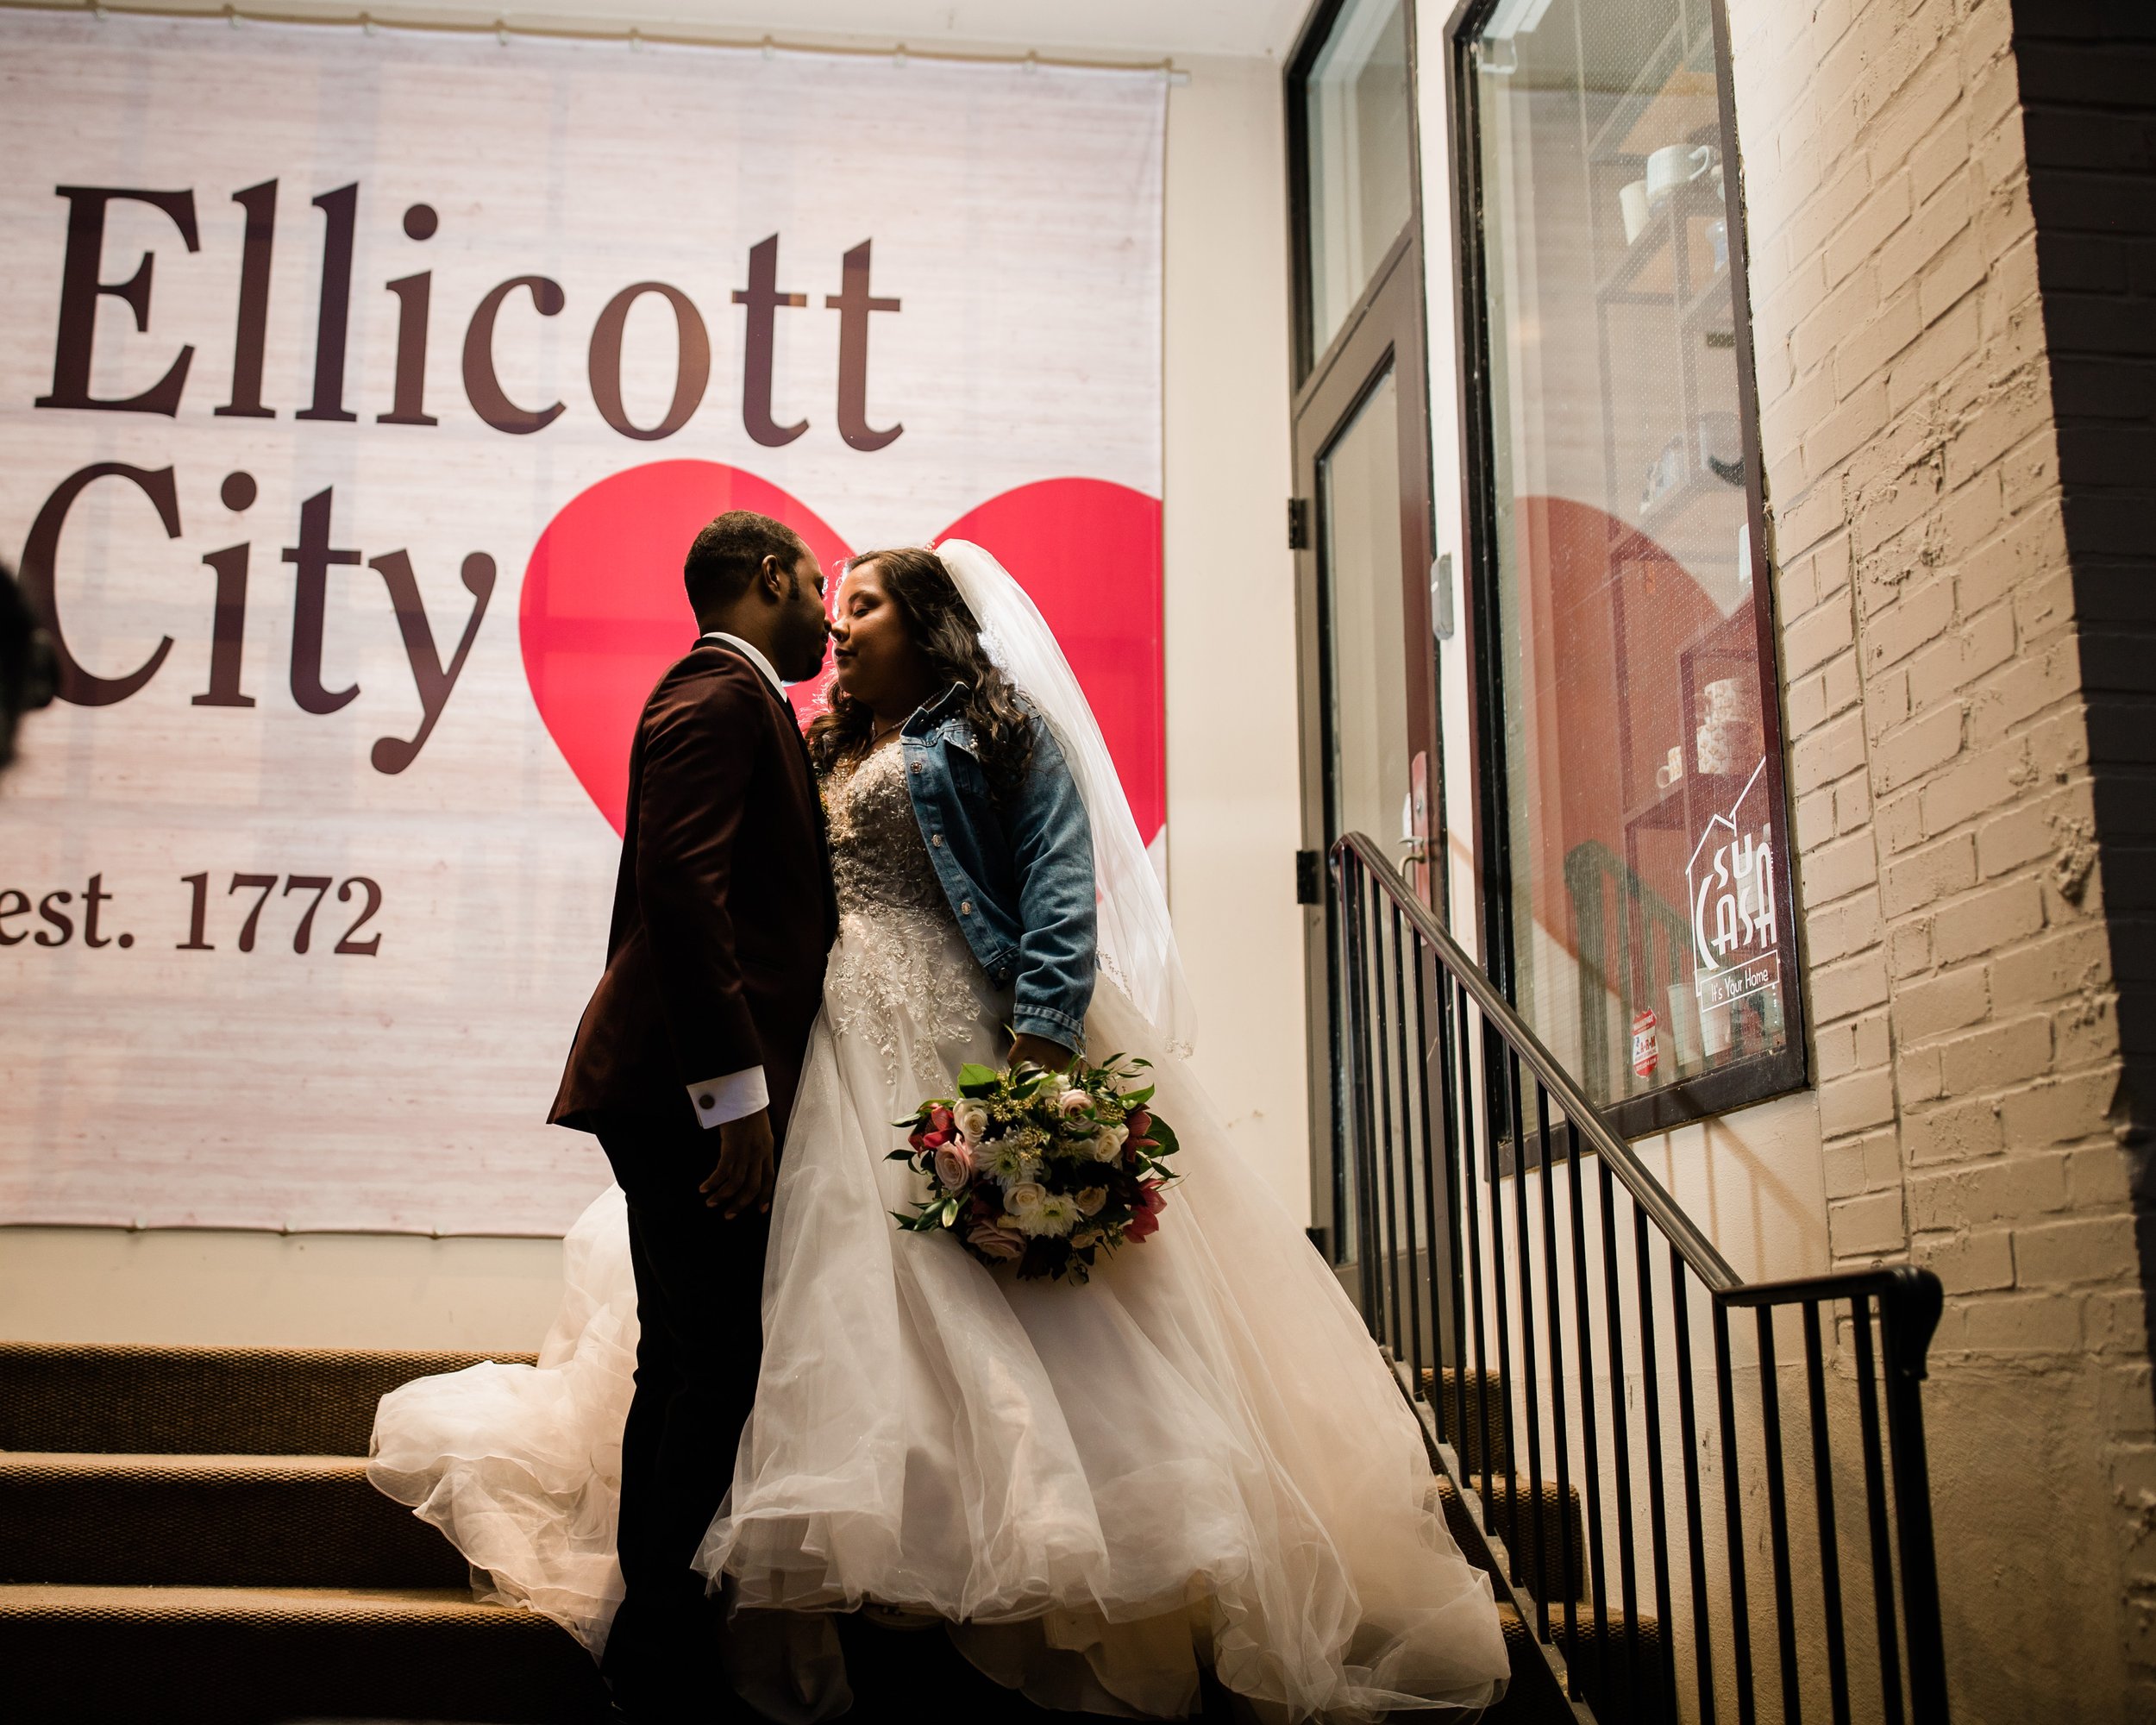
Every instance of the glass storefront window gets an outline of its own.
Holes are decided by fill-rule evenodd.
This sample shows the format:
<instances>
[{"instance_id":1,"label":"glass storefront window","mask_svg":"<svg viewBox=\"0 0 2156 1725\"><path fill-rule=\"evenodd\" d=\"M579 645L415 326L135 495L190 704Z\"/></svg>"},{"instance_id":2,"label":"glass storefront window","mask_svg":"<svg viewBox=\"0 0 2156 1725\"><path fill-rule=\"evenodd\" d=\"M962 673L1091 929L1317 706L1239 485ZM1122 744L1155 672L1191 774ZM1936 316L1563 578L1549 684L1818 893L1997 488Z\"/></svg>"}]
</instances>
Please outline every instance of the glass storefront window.
<instances>
[{"instance_id":1,"label":"glass storefront window","mask_svg":"<svg viewBox=\"0 0 2156 1725\"><path fill-rule=\"evenodd\" d=\"M1405 21L1400 0L1347 0L1303 81L1311 355L1322 354L1407 223L1411 213L1409 97Z\"/></svg>"},{"instance_id":2,"label":"glass storefront window","mask_svg":"<svg viewBox=\"0 0 2156 1725\"><path fill-rule=\"evenodd\" d=\"M1747 390L1741 386L1718 60L1710 0L1498 0L1465 55L1481 185L1482 323L1487 342L1487 575L1494 592L1511 964L1516 1005L1600 1102L1661 1098L1628 1114L1639 1127L1702 1112L1700 1081L1751 1073L1757 1095L1789 1084L1796 980L1789 963L1787 847L1772 659L1762 649L1763 591L1753 565ZM1750 1099L1727 1081L1708 1086L1719 1107Z\"/></svg>"}]
</instances>

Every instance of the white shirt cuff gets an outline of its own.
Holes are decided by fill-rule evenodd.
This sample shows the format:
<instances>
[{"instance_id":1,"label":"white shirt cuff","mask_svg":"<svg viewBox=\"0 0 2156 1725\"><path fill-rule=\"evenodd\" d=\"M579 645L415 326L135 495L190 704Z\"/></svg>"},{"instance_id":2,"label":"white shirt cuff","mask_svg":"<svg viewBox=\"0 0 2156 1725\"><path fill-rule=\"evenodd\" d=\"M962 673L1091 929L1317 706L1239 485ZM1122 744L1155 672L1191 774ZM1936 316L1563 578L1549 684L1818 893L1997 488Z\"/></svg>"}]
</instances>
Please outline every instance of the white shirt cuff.
<instances>
[{"instance_id":1,"label":"white shirt cuff","mask_svg":"<svg viewBox=\"0 0 2156 1725\"><path fill-rule=\"evenodd\" d=\"M700 1126L707 1130L755 1113L768 1106L768 1093L763 1069L758 1065L688 1087L688 1093Z\"/></svg>"}]
</instances>

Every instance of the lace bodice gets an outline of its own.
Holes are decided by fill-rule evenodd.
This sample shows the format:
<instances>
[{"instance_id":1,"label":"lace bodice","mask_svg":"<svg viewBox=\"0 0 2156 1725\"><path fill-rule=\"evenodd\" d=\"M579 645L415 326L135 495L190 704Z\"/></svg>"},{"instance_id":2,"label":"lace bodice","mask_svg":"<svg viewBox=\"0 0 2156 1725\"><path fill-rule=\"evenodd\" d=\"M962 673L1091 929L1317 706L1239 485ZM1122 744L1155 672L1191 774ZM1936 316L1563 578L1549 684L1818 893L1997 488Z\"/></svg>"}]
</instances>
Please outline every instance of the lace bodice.
<instances>
[{"instance_id":1,"label":"lace bodice","mask_svg":"<svg viewBox=\"0 0 2156 1725\"><path fill-rule=\"evenodd\" d=\"M886 746L857 762L841 763L824 778L822 789L830 835L834 879L841 915L930 917L955 928L956 922L922 838L905 775L905 762L899 746Z\"/></svg>"},{"instance_id":2,"label":"lace bodice","mask_svg":"<svg viewBox=\"0 0 2156 1725\"><path fill-rule=\"evenodd\" d=\"M894 744L835 768L821 781L841 925L827 974L827 1000L837 1033L862 1035L881 1050L889 1076L896 1082L901 1051L900 1023L909 1031L906 1042L955 1040L968 1035L981 1014L987 985L963 939L921 834L906 781L903 750Z\"/></svg>"}]
</instances>

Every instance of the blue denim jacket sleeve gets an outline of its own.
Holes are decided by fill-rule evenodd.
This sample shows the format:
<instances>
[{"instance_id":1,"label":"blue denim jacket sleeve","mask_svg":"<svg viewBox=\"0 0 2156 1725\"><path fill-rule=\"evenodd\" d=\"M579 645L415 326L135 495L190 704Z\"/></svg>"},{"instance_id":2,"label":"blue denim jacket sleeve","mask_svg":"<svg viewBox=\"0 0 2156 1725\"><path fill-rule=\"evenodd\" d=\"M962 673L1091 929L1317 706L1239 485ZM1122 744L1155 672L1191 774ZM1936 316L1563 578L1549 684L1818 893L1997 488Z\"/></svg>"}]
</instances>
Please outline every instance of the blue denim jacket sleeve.
<instances>
[{"instance_id":1,"label":"blue denim jacket sleeve","mask_svg":"<svg viewBox=\"0 0 2156 1725\"><path fill-rule=\"evenodd\" d=\"M1090 825L1082 800L1061 750L1044 722L1033 719L1031 762L1025 783L1005 816L1018 889L1018 958L1013 981L1012 1029L1042 1036L1074 1049L1079 1048L1097 976L1096 888Z\"/></svg>"}]
</instances>

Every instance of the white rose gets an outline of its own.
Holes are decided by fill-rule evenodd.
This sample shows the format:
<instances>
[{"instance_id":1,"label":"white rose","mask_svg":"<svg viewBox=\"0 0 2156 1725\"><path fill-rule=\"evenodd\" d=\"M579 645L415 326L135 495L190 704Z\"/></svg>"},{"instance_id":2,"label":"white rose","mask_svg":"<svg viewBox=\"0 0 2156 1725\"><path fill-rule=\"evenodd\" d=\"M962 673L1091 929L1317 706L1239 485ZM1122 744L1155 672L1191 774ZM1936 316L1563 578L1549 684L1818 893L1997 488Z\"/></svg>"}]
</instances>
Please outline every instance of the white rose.
<instances>
[{"instance_id":1,"label":"white rose","mask_svg":"<svg viewBox=\"0 0 2156 1725\"><path fill-rule=\"evenodd\" d=\"M989 1116L987 1108L977 1101L967 1101L959 1103L953 1110L954 1120L958 1130L969 1143L979 1144L985 1138L989 1123Z\"/></svg>"},{"instance_id":2,"label":"white rose","mask_svg":"<svg viewBox=\"0 0 2156 1725\"><path fill-rule=\"evenodd\" d=\"M1097 1161L1111 1162L1119 1155L1128 1137L1128 1127L1120 1124L1107 1124L1101 1126L1094 1135L1093 1142L1093 1155Z\"/></svg>"},{"instance_id":3,"label":"white rose","mask_svg":"<svg viewBox=\"0 0 2156 1725\"><path fill-rule=\"evenodd\" d=\"M1106 1189L1095 1187L1081 1190L1076 1195L1077 1207L1081 1214L1088 1218L1096 1214L1104 1207L1107 1194Z\"/></svg>"},{"instance_id":4,"label":"white rose","mask_svg":"<svg viewBox=\"0 0 2156 1725\"><path fill-rule=\"evenodd\" d=\"M1049 1195L1044 1187L1036 1182L1022 1181L1006 1188L1005 1195L1006 1210L1013 1216L1022 1220L1037 1212Z\"/></svg>"}]
</instances>

